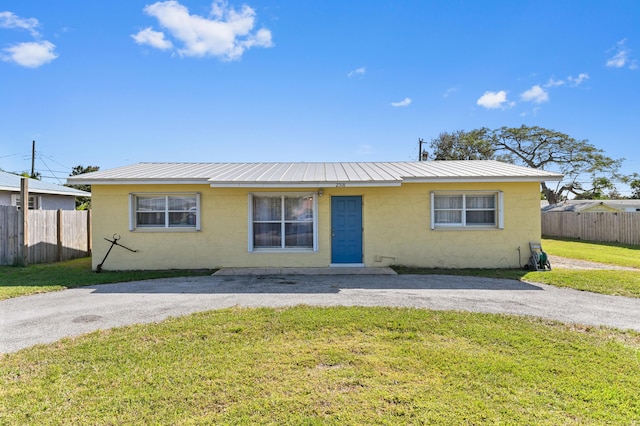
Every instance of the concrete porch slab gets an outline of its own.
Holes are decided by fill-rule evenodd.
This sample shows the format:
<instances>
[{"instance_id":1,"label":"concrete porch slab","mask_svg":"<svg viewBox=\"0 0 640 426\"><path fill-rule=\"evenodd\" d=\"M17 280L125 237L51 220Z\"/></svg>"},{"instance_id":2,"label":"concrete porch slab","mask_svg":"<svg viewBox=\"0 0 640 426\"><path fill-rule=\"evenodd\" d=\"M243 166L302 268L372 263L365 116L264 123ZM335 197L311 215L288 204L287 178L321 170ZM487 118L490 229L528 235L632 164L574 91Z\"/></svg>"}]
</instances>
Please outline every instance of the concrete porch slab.
<instances>
[{"instance_id":1,"label":"concrete porch slab","mask_svg":"<svg viewBox=\"0 0 640 426\"><path fill-rule=\"evenodd\" d=\"M244 276L267 275L397 275L395 271L388 267L356 267L308 268L288 267L286 268L222 268L211 275L218 276Z\"/></svg>"}]
</instances>

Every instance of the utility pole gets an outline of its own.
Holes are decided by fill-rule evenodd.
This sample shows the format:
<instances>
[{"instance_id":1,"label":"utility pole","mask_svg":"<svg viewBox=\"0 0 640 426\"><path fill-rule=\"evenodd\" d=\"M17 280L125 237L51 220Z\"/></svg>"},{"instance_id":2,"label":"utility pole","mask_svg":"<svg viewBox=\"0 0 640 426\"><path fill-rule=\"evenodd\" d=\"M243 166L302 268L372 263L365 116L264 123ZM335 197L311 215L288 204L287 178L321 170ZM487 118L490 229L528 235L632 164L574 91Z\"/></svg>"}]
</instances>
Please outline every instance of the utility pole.
<instances>
[{"instance_id":1,"label":"utility pole","mask_svg":"<svg viewBox=\"0 0 640 426\"><path fill-rule=\"evenodd\" d=\"M31 168L31 173L30 177L33 179L35 179L35 166L34 168L35 160L35 140L33 140L32 143L32 149Z\"/></svg>"},{"instance_id":2,"label":"utility pole","mask_svg":"<svg viewBox=\"0 0 640 426\"><path fill-rule=\"evenodd\" d=\"M418 161L427 161L428 157L428 152L425 150L423 150L423 144L425 143L423 139L421 138L419 138L419 156Z\"/></svg>"},{"instance_id":3,"label":"utility pole","mask_svg":"<svg viewBox=\"0 0 640 426\"><path fill-rule=\"evenodd\" d=\"M29 205L29 190L28 179L24 177L21 177L20 193L19 216L20 220L18 226L18 244L19 254L18 261L21 266L25 266L28 264L29 244L29 227L28 223Z\"/></svg>"}]
</instances>

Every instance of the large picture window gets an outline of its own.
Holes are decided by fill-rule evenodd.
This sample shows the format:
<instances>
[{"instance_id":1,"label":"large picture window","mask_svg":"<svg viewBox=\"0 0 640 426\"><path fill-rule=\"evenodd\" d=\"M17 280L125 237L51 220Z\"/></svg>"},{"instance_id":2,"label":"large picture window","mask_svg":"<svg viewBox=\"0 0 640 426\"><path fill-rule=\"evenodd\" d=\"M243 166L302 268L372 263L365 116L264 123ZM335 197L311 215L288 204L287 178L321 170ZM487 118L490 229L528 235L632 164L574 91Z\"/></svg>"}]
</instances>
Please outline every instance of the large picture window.
<instances>
[{"instance_id":1,"label":"large picture window","mask_svg":"<svg viewBox=\"0 0 640 426\"><path fill-rule=\"evenodd\" d=\"M249 202L250 211L249 238L249 251L265 249L296 250L316 250L317 241L316 236L317 223L316 214L317 207L315 194L251 194Z\"/></svg>"},{"instance_id":2,"label":"large picture window","mask_svg":"<svg viewBox=\"0 0 640 426\"><path fill-rule=\"evenodd\" d=\"M480 193L441 193L435 192L431 194L431 228L464 227L474 228L475 227L482 227L503 228L502 203L502 192Z\"/></svg>"},{"instance_id":3,"label":"large picture window","mask_svg":"<svg viewBox=\"0 0 640 426\"><path fill-rule=\"evenodd\" d=\"M200 209L199 194L131 194L130 203L131 214L130 227L131 230L148 228L153 229L163 228L187 229L200 230Z\"/></svg>"}]
</instances>

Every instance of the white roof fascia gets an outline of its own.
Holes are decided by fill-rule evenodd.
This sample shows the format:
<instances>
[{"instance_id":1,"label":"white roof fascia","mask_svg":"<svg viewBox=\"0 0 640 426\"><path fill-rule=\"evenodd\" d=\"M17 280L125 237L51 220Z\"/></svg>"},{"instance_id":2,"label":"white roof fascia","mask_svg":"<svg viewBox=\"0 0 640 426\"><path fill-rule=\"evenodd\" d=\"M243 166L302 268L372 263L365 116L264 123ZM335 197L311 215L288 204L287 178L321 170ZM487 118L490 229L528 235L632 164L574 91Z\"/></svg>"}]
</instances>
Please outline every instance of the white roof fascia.
<instances>
[{"instance_id":1,"label":"white roof fascia","mask_svg":"<svg viewBox=\"0 0 640 426\"><path fill-rule=\"evenodd\" d=\"M101 185L124 185L147 184L161 185L162 184L173 185L177 184L196 185L209 184L208 179L193 179L189 180L167 179L115 179L93 180L89 180L85 181L80 179L74 179L72 184Z\"/></svg>"},{"instance_id":2,"label":"white roof fascia","mask_svg":"<svg viewBox=\"0 0 640 426\"><path fill-rule=\"evenodd\" d=\"M399 181L395 182L297 182L293 183L277 182L270 183L266 182L261 183L257 182L214 182L209 185L213 188L307 188L356 187L396 187L401 186L402 182Z\"/></svg>"},{"instance_id":3,"label":"white roof fascia","mask_svg":"<svg viewBox=\"0 0 640 426\"><path fill-rule=\"evenodd\" d=\"M29 188L29 194L44 194L65 196L76 197L90 197L92 193L82 191L75 193L76 192L55 191L57 190L39 189ZM0 191L5 191L15 193L20 193L22 189L14 187L0 187Z\"/></svg>"},{"instance_id":4,"label":"white roof fascia","mask_svg":"<svg viewBox=\"0 0 640 426\"><path fill-rule=\"evenodd\" d=\"M406 178L402 180L394 181L337 181L307 182L303 181L295 182L212 182L208 180L169 180L147 179L128 179L124 180L112 179L97 181L88 181L74 180L74 184L105 185L135 185L139 184L166 185L198 185L209 184L211 188L233 187L238 188L242 187L249 188L275 188L298 187L302 188L353 187L395 187L400 186L404 183L449 183L472 182L531 182L554 181L560 180L560 178L546 177L521 177L446 177L414 178ZM44 193L46 191L36 191Z\"/></svg>"},{"instance_id":5,"label":"white roof fascia","mask_svg":"<svg viewBox=\"0 0 640 426\"><path fill-rule=\"evenodd\" d=\"M91 192L71 193L67 192L57 191L42 189L33 189L29 188L29 193L34 194L32 193L44 194L59 195L63 196L82 197L91 197Z\"/></svg>"},{"instance_id":6,"label":"white roof fascia","mask_svg":"<svg viewBox=\"0 0 640 426\"><path fill-rule=\"evenodd\" d=\"M516 177L443 177L421 178L405 178L403 183L458 183L463 182L467 183L480 182L533 182L556 181L560 181L562 177L555 177L551 176L547 177L525 176L518 176Z\"/></svg>"}]
</instances>

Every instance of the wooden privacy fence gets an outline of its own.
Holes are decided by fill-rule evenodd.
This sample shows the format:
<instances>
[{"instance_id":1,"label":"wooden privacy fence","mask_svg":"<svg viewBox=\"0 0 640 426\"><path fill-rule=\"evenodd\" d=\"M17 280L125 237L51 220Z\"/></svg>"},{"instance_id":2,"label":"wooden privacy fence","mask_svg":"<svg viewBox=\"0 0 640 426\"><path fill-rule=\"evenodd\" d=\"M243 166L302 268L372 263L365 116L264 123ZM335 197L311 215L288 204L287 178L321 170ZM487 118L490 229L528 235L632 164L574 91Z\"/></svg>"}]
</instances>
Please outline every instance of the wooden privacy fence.
<instances>
[{"instance_id":1,"label":"wooden privacy fence","mask_svg":"<svg viewBox=\"0 0 640 426\"><path fill-rule=\"evenodd\" d=\"M636 245L640 245L640 212L542 212L542 232L543 236L556 237L575 238L589 241L614 242Z\"/></svg>"},{"instance_id":2,"label":"wooden privacy fence","mask_svg":"<svg viewBox=\"0 0 640 426\"><path fill-rule=\"evenodd\" d=\"M18 208L14 206L0 206L0 265L9 265L22 264L25 259L27 263L47 263L87 256L91 254L91 211L54 210L29 210L27 216L27 228L26 257L23 253L23 245L21 235L21 218Z\"/></svg>"}]
</instances>

